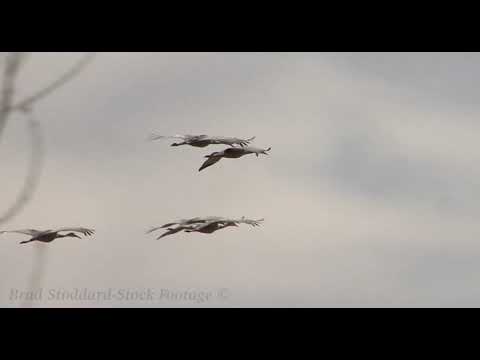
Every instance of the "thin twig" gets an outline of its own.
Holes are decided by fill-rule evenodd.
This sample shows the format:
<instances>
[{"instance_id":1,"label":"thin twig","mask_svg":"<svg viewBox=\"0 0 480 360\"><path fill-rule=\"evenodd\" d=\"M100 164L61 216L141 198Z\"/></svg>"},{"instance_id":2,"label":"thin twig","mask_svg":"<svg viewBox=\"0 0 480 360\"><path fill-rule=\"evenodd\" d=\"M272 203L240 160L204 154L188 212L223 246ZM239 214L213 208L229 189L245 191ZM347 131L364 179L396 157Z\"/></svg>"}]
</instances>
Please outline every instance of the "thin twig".
<instances>
[{"instance_id":1,"label":"thin twig","mask_svg":"<svg viewBox=\"0 0 480 360\"><path fill-rule=\"evenodd\" d=\"M29 170L24 186L14 203L0 218L0 224L4 223L12 219L28 202L37 186L40 174L43 157L43 142L41 134L40 124L33 119L32 109L34 104L60 87L79 74L94 57L95 53L89 53L77 62L71 69L66 72L55 81L41 90L12 106L14 91L14 82L20 66L21 61L25 58L24 53L14 53L7 56L3 82L2 96L0 102L0 137L8 116L14 111L20 111L29 115L29 120L28 122L31 139L32 152Z\"/></svg>"},{"instance_id":2,"label":"thin twig","mask_svg":"<svg viewBox=\"0 0 480 360\"><path fill-rule=\"evenodd\" d=\"M2 134L7 122L8 117L11 112L11 106L12 106L15 88L15 81L18 74L24 53L10 53L6 55L4 68L3 79L1 90L0 107L0 138Z\"/></svg>"},{"instance_id":3,"label":"thin twig","mask_svg":"<svg viewBox=\"0 0 480 360\"><path fill-rule=\"evenodd\" d=\"M88 54L79 61L68 71L56 80L46 87L14 105L12 105L14 100L15 82L22 60L25 58L24 53L7 54L4 63L5 70L0 95L0 138L4 129L10 114L15 111L19 111L26 115L28 130L30 135L31 153L27 176L23 188L13 204L0 219L0 224L7 222L20 212L23 207L27 204L33 195L37 187L42 168L44 156L44 144L40 123L35 120L33 113L33 108L34 104L47 96L66 83L80 73L93 58L95 54ZM44 247L38 247L35 252L35 256L27 289L31 293L36 290L41 288L43 280L46 263L47 249ZM31 307L32 303L28 301L21 305L24 307Z\"/></svg>"},{"instance_id":4,"label":"thin twig","mask_svg":"<svg viewBox=\"0 0 480 360\"><path fill-rule=\"evenodd\" d=\"M80 73L93 59L95 55L94 53L89 53L81 59L70 69L60 77L49 85L32 95L12 106L12 110L22 110L31 108L33 104L44 98L63 85Z\"/></svg>"}]
</instances>

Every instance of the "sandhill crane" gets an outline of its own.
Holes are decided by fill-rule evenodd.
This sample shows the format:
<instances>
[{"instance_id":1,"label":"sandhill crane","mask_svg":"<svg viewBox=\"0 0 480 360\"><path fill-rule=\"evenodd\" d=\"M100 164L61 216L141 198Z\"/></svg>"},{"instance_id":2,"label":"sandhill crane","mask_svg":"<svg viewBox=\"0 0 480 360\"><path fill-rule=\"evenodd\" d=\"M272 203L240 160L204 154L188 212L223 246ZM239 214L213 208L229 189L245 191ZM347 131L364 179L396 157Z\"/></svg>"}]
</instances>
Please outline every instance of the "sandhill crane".
<instances>
[{"instance_id":1,"label":"sandhill crane","mask_svg":"<svg viewBox=\"0 0 480 360\"><path fill-rule=\"evenodd\" d=\"M234 219L221 218L214 220L208 221L202 224L197 224L189 227L184 231L189 233L191 232L212 233L215 231L223 229L227 227L233 226L238 227L241 223L247 224L253 226L260 226L260 223L264 221L264 219L256 220L251 220L244 217L238 220Z\"/></svg>"},{"instance_id":2,"label":"sandhill crane","mask_svg":"<svg viewBox=\"0 0 480 360\"><path fill-rule=\"evenodd\" d=\"M209 234L227 227L233 226L238 227L240 223L245 223L254 226L259 226L263 219L257 220L249 220L244 218L238 220L222 218L221 219L208 221L207 222L193 225L185 229L185 232L189 233L192 232L199 232Z\"/></svg>"},{"instance_id":3,"label":"sandhill crane","mask_svg":"<svg viewBox=\"0 0 480 360\"><path fill-rule=\"evenodd\" d=\"M166 236L174 234L181 231L194 228L197 225L216 220L220 220L224 218L213 216L209 216L207 217L197 217L189 219L183 219L165 224L161 226L152 228L146 233L148 234L158 230L167 228L167 231L158 237L157 240ZM173 228L176 224L178 227Z\"/></svg>"},{"instance_id":4,"label":"sandhill crane","mask_svg":"<svg viewBox=\"0 0 480 360\"><path fill-rule=\"evenodd\" d=\"M146 233L150 233L167 227L167 231L160 235L157 240L169 235L184 231L189 233L194 232L209 234L222 229L233 226L237 227L239 224L244 223L253 226L259 226L264 219L256 220L250 220L243 217L240 219L230 219L222 217L196 217L198 218L186 219L169 223L162 226L153 228ZM175 225L179 226L172 228Z\"/></svg>"},{"instance_id":5,"label":"sandhill crane","mask_svg":"<svg viewBox=\"0 0 480 360\"><path fill-rule=\"evenodd\" d=\"M151 229L147 232L147 234L164 228L168 228L177 225L183 226L184 225L189 225L194 224L203 223L215 220L220 220L225 218L214 216L208 216L206 217L198 217L187 219L182 219L165 224L159 227L155 227Z\"/></svg>"},{"instance_id":6,"label":"sandhill crane","mask_svg":"<svg viewBox=\"0 0 480 360\"><path fill-rule=\"evenodd\" d=\"M181 231L190 232L212 233L215 231L231 226L239 226L233 223L226 223L224 224L216 222L210 222L206 223L199 223L187 225L180 225L174 228L168 228L167 231L158 236L157 239L158 240L164 237L177 233Z\"/></svg>"},{"instance_id":7,"label":"sandhill crane","mask_svg":"<svg viewBox=\"0 0 480 360\"><path fill-rule=\"evenodd\" d=\"M24 241L20 242L20 244L24 244L29 243L35 241L46 243L50 243L56 239L70 237L81 238L75 233L80 233L86 236L92 235L95 231L91 229L84 228L78 227L80 228L62 228L55 230L49 230L43 231L32 229L21 230L7 231L1 231L0 234L9 233L17 233L27 235L32 237L31 239ZM62 232L69 232L66 234L59 234Z\"/></svg>"},{"instance_id":8,"label":"sandhill crane","mask_svg":"<svg viewBox=\"0 0 480 360\"><path fill-rule=\"evenodd\" d=\"M254 137L247 139L243 139L232 137L211 136L205 135L181 135L165 136L154 134L150 135L150 140L154 140L171 138L176 139L183 140L180 142L172 143L171 146L175 146L188 145L195 147L201 147L201 148L216 144L222 144L232 146L239 145L242 147L246 146L256 138Z\"/></svg>"},{"instance_id":9,"label":"sandhill crane","mask_svg":"<svg viewBox=\"0 0 480 360\"><path fill-rule=\"evenodd\" d=\"M209 155L204 156L208 158L197 171L201 171L206 168L213 165L218 162L223 158L239 158L246 155L250 154L254 154L258 157L260 154L269 155L267 152L271 150L271 146L267 149L264 149L248 146L240 148L234 147L228 148L220 152L215 152Z\"/></svg>"}]
</instances>

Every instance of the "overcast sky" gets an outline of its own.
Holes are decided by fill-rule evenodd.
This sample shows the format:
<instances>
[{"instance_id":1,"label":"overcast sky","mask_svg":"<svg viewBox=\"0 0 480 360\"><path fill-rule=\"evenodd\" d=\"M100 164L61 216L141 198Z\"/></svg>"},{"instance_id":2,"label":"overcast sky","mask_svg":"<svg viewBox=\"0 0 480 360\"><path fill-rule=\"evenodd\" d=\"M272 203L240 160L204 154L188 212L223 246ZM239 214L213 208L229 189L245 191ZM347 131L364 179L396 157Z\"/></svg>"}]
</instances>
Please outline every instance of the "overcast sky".
<instances>
[{"instance_id":1,"label":"overcast sky","mask_svg":"<svg viewBox=\"0 0 480 360\"><path fill-rule=\"evenodd\" d=\"M221 306L233 307L376 306L478 306L480 302L479 174L480 148L480 53L101 53L79 77L37 105L36 114L46 134L46 160L38 190L29 205L4 229L85 226L97 229L93 238L59 240L50 244L20 246L22 235L2 235L0 246L0 306L15 307L20 303L11 299L12 290L25 290L37 246L47 248L47 265L43 286L46 291L103 290L212 293L212 298L202 303L188 299L145 301L64 301L48 299L45 293L36 306ZM170 141L146 142L151 131L166 134L207 134L248 138L256 135L255 146L272 148L270 156L229 159L198 173L204 155L224 147L170 147ZM19 190L25 174L29 147L22 117L12 116L0 142L0 208L6 209ZM159 240L145 233L149 228L175 219L210 215L266 219L261 227L228 228L210 235L181 233ZM34 53L28 59L18 81L18 96L32 93L73 64L82 53Z\"/></svg>"}]
</instances>

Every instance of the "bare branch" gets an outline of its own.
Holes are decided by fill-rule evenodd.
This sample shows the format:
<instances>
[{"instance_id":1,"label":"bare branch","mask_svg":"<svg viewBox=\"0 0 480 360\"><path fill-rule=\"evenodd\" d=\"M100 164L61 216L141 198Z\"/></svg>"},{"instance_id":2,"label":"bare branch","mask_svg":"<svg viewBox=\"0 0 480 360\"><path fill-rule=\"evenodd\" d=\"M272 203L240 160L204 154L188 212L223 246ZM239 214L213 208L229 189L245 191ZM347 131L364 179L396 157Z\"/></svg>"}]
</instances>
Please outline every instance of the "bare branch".
<instances>
[{"instance_id":1,"label":"bare branch","mask_svg":"<svg viewBox=\"0 0 480 360\"><path fill-rule=\"evenodd\" d=\"M0 104L0 138L6 125L7 120L12 106L15 88L15 80L19 71L22 60L24 53L10 53L5 55L4 63L3 83L2 81Z\"/></svg>"},{"instance_id":2,"label":"bare branch","mask_svg":"<svg viewBox=\"0 0 480 360\"><path fill-rule=\"evenodd\" d=\"M27 109L31 108L34 103L44 98L63 85L80 73L93 59L95 55L94 53L89 53L78 61L74 66L55 81L41 90L21 101L12 107L12 110L20 110Z\"/></svg>"},{"instance_id":3,"label":"bare branch","mask_svg":"<svg viewBox=\"0 0 480 360\"><path fill-rule=\"evenodd\" d=\"M1 137L9 116L14 111L19 111L26 115L27 127L30 137L31 153L27 176L23 187L12 206L0 218L0 225L10 220L21 211L30 200L36 190L39 180L42 168L44 156L44 143L40 123L35 120L33 113L33 107L36 102L44 98L66 83L80 73L93 58L95 54L88 54L77 62L72 68L48 86L14 105L15 81L21 65L22 61L26 58L25 53L11 53L3 56L1 65L5 68L0 91L0 137ZM46 263L47 249L43 247L38 247L35 252L35 256L27 289L33 291L38 289L42 286ZM22 304L22 307L31 307L33 302L27 301Z\"/></svg>"},{"instance_id":4,"label":"bare branch","mask_svg":"<svg viewBox=\"0 0 480 360\"><path fill-rule=\"evenodd\" d=\"M27 120L28 130L30 134L31 148L32 150L28 173L23 188L13 204L0 218L0 224L10 220L25 206L32 196L36 188L40 174L43 161L43 141L40 124L34 119L32 107L37 101L42 99L72 79L83 70L88 63L93 59L94 54L90 53L85 56L81 59L68 71L48 86L16 104L12 106L13 100L15 80L21 64L26 57L24 53L12 53L6 55L5 64L5 68L0 103L0 135L1 135L9 115L14 111L20 111L27 115Z\"/></svg>"},{"instance_id":5,"label":"bare branch","mask_svg":"<svg viewBox=\"0 0 480 360\"><path fill-rule=\"evenodd\" d=\"M13 204L0 218L0 224L7 222L17 214L27 203L31 198L37 186L43 163L44 153L43 138L40 123L36 121L33 115L33 112L30 111L25 113L27 116L27 129L30 135L31 153L27 176L23 188Z\"/></svg>"}]
</instances>

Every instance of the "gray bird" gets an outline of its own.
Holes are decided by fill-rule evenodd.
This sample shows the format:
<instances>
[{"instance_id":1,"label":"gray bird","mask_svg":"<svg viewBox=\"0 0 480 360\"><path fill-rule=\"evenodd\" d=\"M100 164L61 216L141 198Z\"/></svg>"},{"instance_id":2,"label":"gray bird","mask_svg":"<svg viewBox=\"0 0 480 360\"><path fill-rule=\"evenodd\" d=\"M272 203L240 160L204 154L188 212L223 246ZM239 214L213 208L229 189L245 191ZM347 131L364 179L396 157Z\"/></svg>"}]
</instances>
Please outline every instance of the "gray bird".
<instances>
[{"instance_id":1,"label":"gray bird","mask_svg":"<svg viewBox=\"0 0 480 360\"><path fill-rule=\"evenodd\" d=\"M157 240L169 235L184 231L189 233L194 232L209 234L222 229L233 226L238 227L242 223L248 224L252 226L259 226L264 219L256 220L250 220L243 217L237 220L220 217L196 217L198 218L184 219L177 222L172 222L159 227L153 228L146 233L153 232L163 228L167 228L167 231L160 235ZM179 225L173 229L174 225Z\"/></svg>"},{"instance_id":2,"label":"gray bird","mask_svg":"<svg viewBox=\"0 0 480 360\"><path fill-rule=\"evenodd\" d=\"M250 220L243 217L239 220L231 219L224 219L226 218L216 220L212 220L207 222L203 224L199 224L192 226L184 231L189 233L191 232L212 233L215 231L223 229L227 227L233 226L238 227L242 223L248 224L252 226L260 226L260 222L264 221L264 219L256 220Z\"/></svg>"},{"instance_id":3,"label":"gray bird","mask_svg":"<svg viewBox=\"0 0 480 360\"><path fill-rule=\"evenodd\" d=\"M182 226L196 224L200 223L204 223L215 220L219 220L224 219L224 218L213 216L209 216L207 217L197 217L189 219L182 219L165 224L159 227L154 227L150 229L147 233L148 234L155 231L166 228L169 228L176 225Z\"/></svg>"},{"instance_id":4,"label":"gray bird","mask_svg":"<svg viewBox=\"0 0 480 360\"><path fill-rule=\"evenodd\" d=\"M239 145L242 147L246 146L256 138L254 137L247 139L243 139L232 137L213 136L203 135L180 135L166 136L153 134L150 136L150 140L155 141L153 140L165 139L169 138L182 140L180 142L172 143L171 146L175 146L188 145L201 148L206 147L210 145L221 144L232 146Z\"/></svg>"},{"instance_id":5,"label":"gray bird","mask_svg":"<svg viewBox=\"0 0 480 360\"><path fill-rule=\"evenodd\" d=\"M166 236L174 234L184 230L193 229L195 226L216 220L220 220L225 218L211 216L206 217L197 217L189 219L183 219L168 223L163 225L159 227L154 227L149 230L147 234L154 232L161 229L166 229L168 230L161 235L156 239L158 240ZM172 227L176 225L178 227Z\"/></svg>"},{"instance_id":6,"label":"gray bird","mask_svg":"<svg viewBox=\"0 0 480 360\"><path fill-rule=\"evenodd\" d=\"M20 242L20 244L24 244L36 241L45 243L49 243L57 239L69 237L82 238L75 233L79 233L88 236L94 234L95 230L80 227L78 228L62 228L55 230L49 230L43 231L32 229L21 230L7 231L1 231L0 235L6 233L17 233L26 235L31 236L31 239L24 241ZM66 234L59 234L62 232L69 232Z\"/></svg>"},{"instance_id":7,"label":"gray bird","mask_svg":"<svg viewBox=\"0 0 480 360\"><path fill-rule=\"evenodd\" d=\"M254 154L258 157L260 154L269 155L267 152L271 150L271 146L267 149L263 149L249 146L241 147L242 148L232 147L228 148L220 152L215 152L209 155L206 155L207 160L201 166L198 171L201 171L208 167L213 165L220 161L223 158L239 158L246 155L250 154Z\"/></svg>"},{"instance_id":8,"label":"gray bird","mask_svg":"<svg viewBox=\"0 0 480 360\"><path fill-rule=\"evenodd\" d=\"M243 217L237 220L235 219L229 219L223 218L215 220L212 220L202 224L198 224L191 226L184 231L189 233L192 232L210 233L232 226L238 227L240 224L244 223L253 226L260 226L260 222L264 221L264 219L256 220L250 220Z\"/></svg>"}]
</instances>

